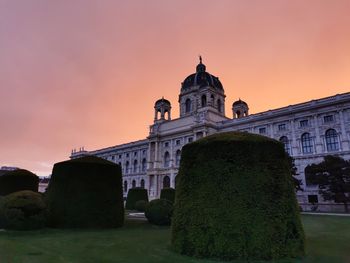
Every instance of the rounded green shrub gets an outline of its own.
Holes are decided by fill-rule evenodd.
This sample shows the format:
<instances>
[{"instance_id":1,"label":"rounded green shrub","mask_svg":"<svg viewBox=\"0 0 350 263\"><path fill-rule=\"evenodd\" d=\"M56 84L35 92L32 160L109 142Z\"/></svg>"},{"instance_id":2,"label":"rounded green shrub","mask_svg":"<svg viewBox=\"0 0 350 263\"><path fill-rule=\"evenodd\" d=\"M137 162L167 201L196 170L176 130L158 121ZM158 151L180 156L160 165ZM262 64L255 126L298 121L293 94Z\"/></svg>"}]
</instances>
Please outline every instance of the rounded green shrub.
<instances>
[{"instance_id":1,"label":"rounded green shrub","mask_svg":"<svg viewBox=\"0 0 350 263\"><path fill-rule=\"evenodd\" d=\"M38 176L37 176L33 173L27 170L21 169L16 169L18 170L9 171L1 176L0 177L0 195L4 196L18 191L25 190L30 190L36 192L38 192L39 180Z\"/></svg>"},{"instance_id":2,"label":"rounded green shrub","mask_svg":"<svg viewBox=\"0 0 350 263\"><path fill-rule=\"evenodd\" d=\"M137 201L142 200L148 202L148 196L147 189L142 188L140 187L135 187L137 188L133 188L129 189L127 196L125 207L128 210L134 210L136 209L135 205Z\"/></svg>"},{"instance_id":3,"label":"rounded green shrub","mask_svg":"<svg viewBox=\"0 0 350 263\"><path fill-rule=\"evenodd\" d=\"M148 203L146 207L145 214L145 216L151 224L160 225L170 225L173 209L173 204L169 201L165 199L155 199Z\"/></svg>"},{"instance_id":4,"label":"rounded green shrub","mask_svg":"<svg viewBox=\"0 0 350 263\"><path fill-rule=\"evenodd\" d=\"M136 202L135 205L135 209L140 212L145 212L146 207L148 203L149 202L147 202L144 200L140 200Z\"/></svg>"},{"instance_id":5,"label":"rounded green shrub","mask_svg":"<svg viewBox=\"0 0 350 263\"><path fill-rule=\"evenodd\" d=\"M231 132L212 135L183 146L180 168L177 177L177 183L174 213L172 220L172 245L177 252L191 256L229 260L235 259L248 260L268 260L282 258L299 257L304 255L304 235L295 195L288 157L281 143L263 136L246 133Z\"/></svg>"},{"instance_id":6,"label":"rounded green shrub","mask_svg":"<svg viewBox=\"0 0 350 263\"><path fill-rule=\"evenodd\" d=\"M94 156L87 156L62 162L55 164L46 194L49 211L49 223L51 227L66 228L102 228L119 227L123 225L124 221L124 213L122 189L122 178L120 166L116 164Z\"/></svg>"},{"instance_id":7,"label":"rounded green shrub","mask_svg":"<svg viewBox=\"0 0 350 263\"><path fill-rule=\"evenodd\" d=\"M164 188L161 190L160 199L165 199L173 203L174 203L175 199L175 189L171 188Z\"/></svg>"},{"instance_id":8,"label":"rounded green shrub","mask_svg":"<svg viewBox=\"0 0 350 263\"><path fill-rule=\"evenodd\" d=\"M43 228L46 224L46 206L45 202L40 194L29 190L23 190L25 191L20 191L10 194L3 198L0 210L1 210L2 227L7 229L22 230L29 230Z\"/></svg>"}]
</instances>

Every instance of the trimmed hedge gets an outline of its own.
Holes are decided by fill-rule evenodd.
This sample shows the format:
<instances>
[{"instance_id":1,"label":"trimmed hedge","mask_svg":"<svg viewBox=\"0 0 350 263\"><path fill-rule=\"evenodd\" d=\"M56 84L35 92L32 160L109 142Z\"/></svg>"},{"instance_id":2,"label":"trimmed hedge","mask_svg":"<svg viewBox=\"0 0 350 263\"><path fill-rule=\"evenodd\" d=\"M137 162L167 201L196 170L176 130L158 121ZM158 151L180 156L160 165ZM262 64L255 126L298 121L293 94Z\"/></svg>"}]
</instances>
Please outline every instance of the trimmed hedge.
<instances>
[{"instance_id":1,"label":"trimmed hedge","mask_svg":"<svg viewBox=\"0 0 350 263\"><path fill-rule=\"evenodd\" d=\"M18 230L29 230L43 228L46 224L46 205L43 199L41 194L28 190L20 191L8 195L1 200L0 213L0 227L2 228Z\"/></svg>"},{"instance_id":2,"label":"trimmed hedge","mask_svg":"<svg viewBox=\"0 0 350 263\"><path fill-rule=\"evenodd\" d=\"M140 212L145 212L146 207L148 204L149 203L143 200L140 200L136 202L135 205L135 209Z\"/></svg>"},{"instance_id":3,"label":"trimmed hedge","mask_svg":"<svg viewBox=\"0 0 350 263\"><path fill-rule=\"evenodd\" d=\"M281 143L263 136L246 133L231 132L212 135L186 145L183 147L179 172L177 176L177 183L174 213L172 220L172 245L177 252L191 256L229 260L234 259L253 260L266 260L304 256L304 234L300 218L287 155Z\"/></svg>"},{"instance_id":4,"label":"trimmed hedge","mask_svg":"<svg viewBox=\"0 0 350 263\"><path fill-rule=\"evenodd\" d=\"M39 181L39 177L37 176L33 173L27 170L21 169L16 169L18 170L9 171L1 176L0 177L0 195L4 196L18 191L25 190L30 190L34 192L38 192Z\"/></svg>"},{"instance_id":5,"label":"trimmed hedge","mask_svg":"<svg viewBox=\"0 0 350 263\"><path fill-rule=\"evenodd\" d=\"M171 202L172 203L174 203L175 199L175 189L171 188L164 188L161 190L160 199L165 199Z\"/></svg>"},{"instance_id":6,"label":"trimmed hedge","mask_svg":"<svg viewBox=\"0 0 350 263\"><path fill-rule=\"evenodd\" d=\"M135 187L137 188L133 188L129 189L127 196L125 207L126 209L130 210L134 210L136 209L135 205L137 201L142 200L148 202L148 194L147 189L146 189L139 187Z\"/></svg>"},{"instance_id":7,"label":"trimmed hedge","mask_svg":"<svg viewBox=\"0 0 350 263\"><path fill-rule=\"evenodd\" d=\"M170 225L173 211L173 203L165 199L155 199L148 203L146 207L145 214L145 216L151 224L160 225Z\"/></svg>"},{"instance_id":8,"label":"trimmed hedge","mask_svg":"<svg viewBox=\"0 0 350 263\"><path fill-rule=\"evenodd\" d=\"M46 194L48 202L49 212L49 223L51 227L68 228L102 228L119 227L123 225L124 221L124 213L122 187L122 176L120 166L116 164L94 156L87 156L58 163L57 162L54 166L50 182Z\"/></svg>"}]
</instances>

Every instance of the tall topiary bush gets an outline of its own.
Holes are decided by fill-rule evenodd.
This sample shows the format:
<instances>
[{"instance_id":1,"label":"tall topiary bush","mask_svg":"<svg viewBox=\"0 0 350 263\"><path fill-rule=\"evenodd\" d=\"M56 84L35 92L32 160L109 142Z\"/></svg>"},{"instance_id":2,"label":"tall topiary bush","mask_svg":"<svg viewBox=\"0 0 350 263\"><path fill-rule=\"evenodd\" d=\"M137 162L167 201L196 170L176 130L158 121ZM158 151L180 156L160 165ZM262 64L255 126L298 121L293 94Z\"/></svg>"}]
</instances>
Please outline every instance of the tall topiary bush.
<instances>
[{"instance_id":1,"label":"tall topiary bush","mask_svg":"<svg viewBox=\"0 0 350 263\"><path fill-rule=\"evenodd\" d=\"M165 199L171 202L172 203L174 203L175 199L175 189L171 188L164 188L161 190L160 199Z\"/></svg>"},{"instance_id":2,"label":"tall topiary bush","mask_svg":"<svg viewBox=\"0 0 350 263\"><path fill-rule=\"evenodd\" d=\"M299 215L288 158L281 143L266 137L245 133L232 132L213 135L184 146L182 153L180 169L177 178L177 184L174 213L172 220L172 244L175 250L183 254L200 257L210 257L224 259L265 260L304 256L304 234Z\"/></svg>"},{"instance_id":3,"label":"tall topiary bush","mask_svg":"<svg viewBox=\"0 0 350 263\"><path fill-rule=\"evenodd\" d=\"M33 173L27 170L22 169L18 169L16 170L10 171L0 176L0 195L4 196L12 193L15 192L23 190L30 190L38 193L39 178Z\"/></svg>"},{"instance_id":4,"label":"tall topiary bush","mask_svg":"<svg viewBox=\"0 0 350 263\"><path fill-rule=\"evenodd\" d=\"M137 201L142 200L148 202L148 196L147 189L146 189L138 187L134 188L131 188L128 192L126 201L125 208L129 210L134 210L136 209L135 205Z\"/></svg>"},{"instance_id":5,"label":"tall topiary bush","mask_svg":"<svg viewBox=\"0 0 350 263\"><path fill-rule=\"evenodd\" d=\"M57 162L54 166L50 182L46 194L48 202L49 212L49 222L52 227L74 228L95 227L105 228L122 226L124 221L124 214L122 190L122 178L120 166L100 158L93 156L88 156L58 163Z\"/></svg>"},{"instance_id":6,"label":"tall topiary bush","mask_svg":"<svg viewBox=\"0 0 350 263\"><path fill-rule=\"evenodd\" d=\"M0 205L0 224L2 228L18 230L29 230L43 228L46 224L46 205L43 199L41 194L29 190L25 190L12 193L3 198Z\"/></svg>"}]
</instances>

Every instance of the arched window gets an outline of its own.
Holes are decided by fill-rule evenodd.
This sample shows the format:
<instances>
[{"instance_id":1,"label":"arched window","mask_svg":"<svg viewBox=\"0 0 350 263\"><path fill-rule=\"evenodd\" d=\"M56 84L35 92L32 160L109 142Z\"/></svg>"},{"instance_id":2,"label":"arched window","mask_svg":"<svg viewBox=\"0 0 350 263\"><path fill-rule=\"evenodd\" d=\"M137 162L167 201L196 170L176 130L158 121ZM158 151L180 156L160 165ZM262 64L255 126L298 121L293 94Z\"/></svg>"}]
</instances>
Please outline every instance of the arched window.
<instances>
[{"instance_id":1,"label":"arched window","mask_svg":"<svg viewBox=\"0 0 350 263\"><path fill-rule=\"evenodd\" d=\"M145 157L142 161L142 171L145 172L147 167L147 163Z\"/></svg>"},{"instance_id":2,"label":"arched window","mask_svg":"<svg viewBox=\"0 0 350 263\"><path fill-rule=\"evenodd\" d=\"M145 180L143 179L141 179L140 186L141 188L145 188Z\"/></svg>"},{"instance_id":3,"label":"arched window","mask_svg":"<svg viewBox=\"0 0 350 263\"><path fill-rule=\"evenodd\" d=\"M333 129L328 129L325 134L325 138L326 142L327 151L338 151L339 149L339 144L337 132Z\"/></svg>"},{"instance_id":4,"label":"arched window","mask_svg":"<svg viewBox=\"0 0 350 263\"><path fill-rule=\"evenodd\" d=\"M291 154L290 147L290 143L288 139L288 137L284 136L283 135L280 139L280 143L281 142L284 144L285 150L288 154Z\"/></svg>"},{"instance_id":5,"label":"arched window","mask_svg":"<svg viewBox=\"0 0 350 263\"><path fill-rule=\"evenodd\" d=\"M181 154L181 150L177 150L176 153L176 157L175 162L176 166L179 166L180 164Z\"/></svg>"},{"instance_id":6,"label":"arched window","mask_svg":"<svg viewBox=\"0 0 350 263\"><path fill-rule=\"evenodd\" d=\"M211 105L214 106L215 99L213 93L210 98L211 100Z\"/></svg>"},{"instance_id":7,"label":"arched window","mask_svg":"<svg viewBox=\"0 0 350 263\"><path fill-rule=\"evenodd\" d=\"M134 180L132 180L132 188L135 188L136 186L136 181Z\"/></svg>"},{"instance_id":8,"label":"arched window","mask_svg":"<svg viewBox=\"0 0 350 263\"><path fill-rule=\"evenodd\" d=\"M221 112L222 112L222 108L221 110L222 107L220 98L219 100L218 98L217 103L218 111Z\"/></svg>"},{"instance_id":9,"label":"arched window","mask_svg":"<svg viewBox=\"0 0 350 263\"><path fill-rule=\"evenodd\" d=\"M128 189L128 185L127 181L124 181L124 192L126 193Z\"/></svg>"},{"instance_id":10,"label":"arched window","mask_svg":"<svg viewBox=\"0 0 350 263\"><path fill-rule=\"evenodd\" d=\"M128 174L129 172L129 161L127 161L125 165L125 173Z\"/></svg>"},{"instance_id":11,"label":"arched window","mask_svg":"<svg viewBox=\"0 0 350 263\"><path fill-rule=\"evenodd\" d=\"M187 113L191 111L191 100L188 98L185 102L185 112Z\"/></svg>"},{"instance_id":12,"label":"arched window","mask_svg":"<svg viewBox=\"0 0 350 263\"><path fill-rule=\"evenodd\" d=\"M137 172L137 168L138 162L137 160L134 160L133 168L133 172L136 173Z\"/></svg>"},{"instance_id":13,"label":"arched window","mask_svg":"<svg viewBox=\"0 0 350 263\"><path fill-rule=\"evenodd\" d=\"M170 156L169 152L165 152L164 157L164 167L169 167L170 165Z\"/></svg>"},{"instance_id":14,"label":"arched window","mask_svg":"<svg viewBox=\"0 0 350 263\"><path fill-rule=\"evenodd\" d=\"M305 133L301 136L302 152L306 154L311 153L313 152L313 148L312 139L309 133Z\"/></svg>"},{"instance_id":15,"label":"arched window","mask_svg":"<svg viewBox=\"0 0 350 263\"><path fill-rule=\"evenodd\" d=\"M169 188L170 186L170 180L169 176L165 176L163 179L163 188Z\"/></svg>"},{"instance_id":16,"label":"arched window","mask_svg":"<svg viewBox=\"0 0 350 263\"><path fill-rule=\"evenodd\" d=\"M207 99L206 95L202 95L201 100L201 106L204 107L207 105Z\"/></svg>"}]
</instances>

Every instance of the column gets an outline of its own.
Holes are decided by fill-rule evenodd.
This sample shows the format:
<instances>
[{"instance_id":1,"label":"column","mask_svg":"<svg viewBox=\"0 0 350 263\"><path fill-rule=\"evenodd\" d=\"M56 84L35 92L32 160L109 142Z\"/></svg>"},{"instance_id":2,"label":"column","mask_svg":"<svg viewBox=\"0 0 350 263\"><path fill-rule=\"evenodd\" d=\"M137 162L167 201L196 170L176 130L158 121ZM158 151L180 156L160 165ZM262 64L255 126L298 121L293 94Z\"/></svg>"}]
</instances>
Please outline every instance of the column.
<instances>
[{"instance_id":1,"label":"column","mask_svg":"<svg viewBox=\"0 0 350 263\"><path fill-rule=\"evenodd\" d=\"M295 125L294 120L290 120L291 130L292 143L291 144L291 155L293 156L299 154L299 149L296 138L295 129Z\"/></svg>"},{"instance_id":2,"label":"column","mask_svg":"<svg viewBox=\"0 0 350 263\"><path fill-rule=\"evenodd\" d=\"M318 121L317 115L314 115L313 118L314 118L315 132L315 152L317 153L321 153L323 151L322 147L322 143L320 137Z\"/></svg>"},{"instance_id":3,"label":"column","mask_svg":"<svg viewBox=\"0 0 350 263\"><path fill-rule=\"evenodd\" d=\"M343 110L339 110L340 123L341 127L341 149L345 151L350 150L349 141L347 135L347 133L345 127L345 122L344 117Z\"/></svg>"}]
</instances>

